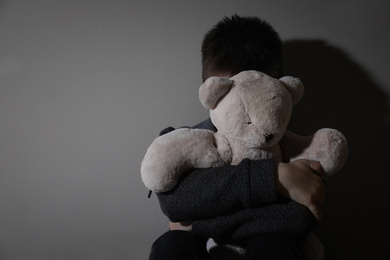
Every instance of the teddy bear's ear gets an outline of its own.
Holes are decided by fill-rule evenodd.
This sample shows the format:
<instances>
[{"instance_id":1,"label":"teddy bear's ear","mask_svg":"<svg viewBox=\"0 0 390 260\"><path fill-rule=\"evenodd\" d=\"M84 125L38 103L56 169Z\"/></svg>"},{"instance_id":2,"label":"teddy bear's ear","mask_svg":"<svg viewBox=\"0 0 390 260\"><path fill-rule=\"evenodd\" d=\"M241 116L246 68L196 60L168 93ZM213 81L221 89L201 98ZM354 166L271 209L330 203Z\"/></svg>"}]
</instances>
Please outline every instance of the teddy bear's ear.
<instances>
[{"instance_id":1,"label":"teddy bear's ear","mask_svg":"<svg viewBox=\"0 0 390 260\"><path fill-rule=\"evenodd\" d=\"M299 78L297 78L290 76L285 76L279 79L286 87L290 93L292 97L292 100L294 105L298 103L302 97L303 96L304 88L303 84Z\"/></svg>"},{"instance_id":2,"label":"teddy bear's ear","mask_svg":"<svg viewBox=\"0 0 390 260\"><path fill-rule=\"evenodd\" d=\"M200 86L199 93L199 98L201 102L205 107L209 109L213 109L221 98L227 93L228 93L233 85L233 80L230 79L225 77L214 77L214 76L209 78Z\"/></svg>"}]
</instances>

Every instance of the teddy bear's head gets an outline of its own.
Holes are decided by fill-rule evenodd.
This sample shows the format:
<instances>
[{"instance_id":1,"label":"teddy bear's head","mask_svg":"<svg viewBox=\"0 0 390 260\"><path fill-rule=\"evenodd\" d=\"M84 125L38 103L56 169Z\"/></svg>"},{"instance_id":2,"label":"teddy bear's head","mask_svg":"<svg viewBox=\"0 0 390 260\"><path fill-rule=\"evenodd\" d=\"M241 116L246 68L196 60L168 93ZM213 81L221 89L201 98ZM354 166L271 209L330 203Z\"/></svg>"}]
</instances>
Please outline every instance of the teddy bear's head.
<instances>
[{"instance_id":1,"label":"teddy bear's head","mask_svg":"<svg viewBox=\"0 0 390 260\"><path fill-rule=\"evenodd\" d=\"M199 90L199 97L201 102L206 108L210 109L210 116L213 123L220 133L231 139L239 141L247 147L260 148L270 147L278 143L283 136L291 116L293 105L297 103L302 97L304 89L303 85L299 79L288 76L278 79L273 78L263 73L256 71L244 71L230 78L222 77L212 77L206 80L201 86Z\"/></svg>"}]
</instances>

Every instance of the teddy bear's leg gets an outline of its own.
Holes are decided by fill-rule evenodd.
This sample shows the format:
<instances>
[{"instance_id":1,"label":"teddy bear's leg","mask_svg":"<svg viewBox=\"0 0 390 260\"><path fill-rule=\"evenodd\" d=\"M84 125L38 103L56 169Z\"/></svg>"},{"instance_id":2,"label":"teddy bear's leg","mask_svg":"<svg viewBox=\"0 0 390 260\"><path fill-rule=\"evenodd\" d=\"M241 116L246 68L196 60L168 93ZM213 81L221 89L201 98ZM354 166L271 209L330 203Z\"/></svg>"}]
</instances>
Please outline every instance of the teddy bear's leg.
<instances>
[{"instance_id":1,"label":"teddy bear's leg","mask_svg":"<svg viewBox=\"0 0 390 260\"><path fill-rule=\"evenodd\" d=\"M287 162L299 159L308 159L318 161L320 162L327 176L323 176L326 178L338 172L344 166L347 156L347 141L343 134L337 130L328 128L324 128L319 130L310 136L299 136L287 130L280 143L283 159L286 163Z\"/></svg>"},{"instance_id":2,"label":"teddy bear's leg","mask_svg":"<svg viewBox=\"0 0 390 260\"><path fill-rule=\"evenodd\" d=\"M203 168L227 164L226 160L229 160L229 146L226 140L220 136L209 130L197 129L187 129L178 129L157 138L154 141L149 147L141 164L141 173L142 179L147 188L156 192L164 192L173 188L177 183L183 173L198 168Z\"/></svg>"}]
</instances>

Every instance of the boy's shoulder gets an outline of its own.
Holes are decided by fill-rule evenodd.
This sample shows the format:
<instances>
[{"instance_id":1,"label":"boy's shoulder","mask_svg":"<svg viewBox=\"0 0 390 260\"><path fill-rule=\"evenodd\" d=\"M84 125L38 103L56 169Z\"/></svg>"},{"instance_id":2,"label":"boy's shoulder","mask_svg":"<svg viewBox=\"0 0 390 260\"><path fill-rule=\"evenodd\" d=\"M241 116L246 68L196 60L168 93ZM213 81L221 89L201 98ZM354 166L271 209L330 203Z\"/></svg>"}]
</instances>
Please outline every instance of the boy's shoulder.
<instances>
[{"instance_id":1,"label":"boy's shoulder","mask_svg":"<svg viewBox=\"0 0 390 260\"><path fill-rule=\"evenodd\" d=\"M204 129L211 130L215 132L217 132L217 130L213 124L210 118L207 119L193 126L192 128L199 129Z\"/></svg>"},{"instance_id":2,"label":"boy's shoulder","mask_svg":"<svg viewBox=\"0 0 390 260\"><path fill-rule=\"evenodd\" d=\"M194 127L185 126L179 127L182 128L187 128L200 129L204 129L211 130L215 132L217 132L217 130L211 121L211 119L209 118L205 120L193 126ZM170 126L166 128L161 131L160 132L160 136L168 133L175 130L175 128Z\"/></svg>"}]
</instances>

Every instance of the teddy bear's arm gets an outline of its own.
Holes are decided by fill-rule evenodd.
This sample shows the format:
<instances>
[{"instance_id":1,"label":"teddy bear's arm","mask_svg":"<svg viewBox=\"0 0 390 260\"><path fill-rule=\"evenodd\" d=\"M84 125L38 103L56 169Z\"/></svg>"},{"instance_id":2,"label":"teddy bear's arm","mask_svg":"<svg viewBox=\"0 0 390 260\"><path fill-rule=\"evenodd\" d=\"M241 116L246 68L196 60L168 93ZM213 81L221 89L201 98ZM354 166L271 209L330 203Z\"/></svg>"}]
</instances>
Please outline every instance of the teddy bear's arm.
<instances>
[{"instance_id":1,"label":"teddy bear's arm","mask_svg":"<svg viewBox=\"0 0 390 260\"><path fill-rule=\"evenodd\" d=\"M312 136L300 136L290 131L286 130L285 134L279 143L281 147L282 153L283 161L287 162L299 159L306 159L318 161L320 162L326 174L325 179L339 171L345 164L347 156L347 141L344 135L338 130L328 128L324 128L317 131Z\"/></svg>"},{"instance_id":2,"label":"teddy bear's arm","mask_svg":"<svg viewBox=\"0 0 390 260\"><path fill-rule=\"evenodd\" d=\"M183 173L198 168L203 168L220 166L228 163L231 159L230 147L226 139L210 130L182 128L178 129L156 138L149 147L141 164L141 173L142 179L147 188L156 192L164 192L173 188L177 183Z\"/></svg>"}]
</instances>

